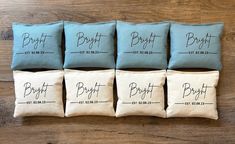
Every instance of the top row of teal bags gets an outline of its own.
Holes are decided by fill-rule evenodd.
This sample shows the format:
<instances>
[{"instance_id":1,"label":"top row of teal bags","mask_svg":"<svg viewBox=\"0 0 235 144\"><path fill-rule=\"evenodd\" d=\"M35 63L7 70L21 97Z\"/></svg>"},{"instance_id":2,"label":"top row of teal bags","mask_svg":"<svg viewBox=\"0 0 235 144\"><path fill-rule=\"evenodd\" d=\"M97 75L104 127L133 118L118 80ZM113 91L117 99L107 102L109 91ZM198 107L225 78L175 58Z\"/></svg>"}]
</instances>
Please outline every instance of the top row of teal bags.
<instances>
[{"instance_id":1,"label":"top row of teal bags","mask_svg":"<svg viewBox=\"0 0 235 144\"><path fill-rule=\"evenodd\" d=\"M126 68L176 69L181 68L203 68L220 70L222 66L221 61L221 46L220 41L223 28L223 23L200 24L186 24L174 22L144 23L138 24L126 22L118 21L91 23L84 24L75 22L63 21L43 24L33 24L13 23L13 36L14 38L12 68L13 70L36 69L40 68L47 69L77 68L82 67L111 68L115 68L119 69ZM170 32L170 59L168 64L167 60L167 41L169 30ZM65 53L64 62L63 64L62 42L63 30L65 37ZM115 42L117 36L117 59L115 65ZM115 38L115 29L117 31L117 35Z\"/></svg>"}]
</instances>

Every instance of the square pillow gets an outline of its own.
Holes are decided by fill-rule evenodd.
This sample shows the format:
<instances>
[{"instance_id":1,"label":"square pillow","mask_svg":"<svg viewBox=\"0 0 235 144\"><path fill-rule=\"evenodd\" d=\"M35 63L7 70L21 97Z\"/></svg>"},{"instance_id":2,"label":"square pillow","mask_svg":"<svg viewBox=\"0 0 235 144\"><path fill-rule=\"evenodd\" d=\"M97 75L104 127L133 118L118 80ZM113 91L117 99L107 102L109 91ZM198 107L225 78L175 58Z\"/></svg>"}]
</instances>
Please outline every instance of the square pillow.
<instances>
[{"instance_id":1,"label":"square pillow","mask_svg":"<svg viewBox=\"0 0 235 144\"><path fill-rule=\"evenodd\" d=\"M118 49L117 54L117 62L116 67L117 69L126 68L147 68L162 69L166 69L167 67L167 62L166 47L167 37L169 29L169 23L145 23L137 24L126 22L118 21L117 24L117 45Z\"/></svg>"},{"instance_id":2,"label":"square pillow","mask_svg":"<svg viewBox=\"0 0 235 144\"><path fill-rule=\"evenodd\" d=\"M182 24L172 23L171 26L170 30L171 44L171 55L168 67L169 69L184 68L203 68L220 70L222 66L221 61L221 45L220 41L223 28L223 23L207 24L194 24L196 25Z\"/></svg>"},{"instance_id":3,"label":"square pillow","mask_svg":"<svg viewBox=\"0 0 235 144\"><path fill-rule=\"evenodd\" d=\"M17 23L13 23L12 27L13 29L13 38L14 36L13 45L13 52L12 63L11 68L14 70L31 69L35 68L58 69L62 69L63 67L61 51L61 41L63 29L63 22L59 21L59 22L48 23L44 24L29 24Z\"/></svg>"},{"instance_id":4,"label":"square pillow","mask_svg":"<svg viewBox=\"0 0 235 144\"><path fill-rule=\"evenodd\" d=\"M90 23L85 24L73 22L69 22L67 20L64 24L66 50L65 53L65 57L64 68L90 67L114 68L115 68L114 53L114 35L115 31L116 23L115 21L108 22Z\"/></svg>"},{"instance_id":5,"label":"square pillow","mask_svg":"<svg viewBox=\"0 0 235 144\"><path fill-rule=\"evenodd\" d=\"M117 90L118 98L116 113L116 117L119 117L131 115L156 116L161 117L165 117L164 102L164 91L163 87L165 82L166 72L165 70L157 71L127 71L117 70L116 73Z\"/></svg>"},{"instance_id":6,"label":"square pillow","mask_svg":"<svg viewBox=\"0 0 235 144\"><path fill-rule=\"evenodd\" d=\"M65 72L66 95L66 109L65 116L67 117L83 115L96 115L111 116L115 116L115 113L113 105L113 89L114 73L115 71L113 69L109 70L86 71L74 70L72 70L66 69Z\"/></svg>"},{"instance_id":7,"label":"square pillow","mask_svg":"<svg viewBox=\"0 0 235 144\"><path fill-rule=\"evenodd\" d=\"M218 83L219 77L219 72L217 71L199 72L185 72L168 70L167 73L168 98L167 117L201 117L213 119L218 119L218 115L216 103L216 87Z\"/></svg>"},{"instance_id":8,"label":"square pillow","mask_svg":"<svg viewBox=\"0 0 235 144\"><path fill-rule=\"evenodd\" d=\"M63 71L55 70L51 70L53 71L36 72L14 71L13 71L15 90L15 95L16 99L15 104L14 117L31 116L53 116L64 117L64 113L62 97L62 87L63 75Z\"/></svg>"}]
</instances>

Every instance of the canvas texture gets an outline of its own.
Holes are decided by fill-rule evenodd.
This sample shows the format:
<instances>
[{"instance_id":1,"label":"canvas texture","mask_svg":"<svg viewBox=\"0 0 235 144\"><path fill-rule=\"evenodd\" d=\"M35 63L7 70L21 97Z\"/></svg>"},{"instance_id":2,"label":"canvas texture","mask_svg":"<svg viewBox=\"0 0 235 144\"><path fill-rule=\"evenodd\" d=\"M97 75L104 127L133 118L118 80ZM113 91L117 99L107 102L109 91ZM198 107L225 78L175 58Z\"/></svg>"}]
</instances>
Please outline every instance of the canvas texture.
<instances>
[{"instance_id":1,"label":"canvas texture","mask_svg":"<svg viewBox=\"0 0 235 144\"><path fill-rule=\"evenodd\" d=\"M133 115L152 116L165 117L164 102L164 91L163 87L165 82L166 72L165 70L156 71L143 71L139 72L133 71L129 71L117 70L116 73L117 91L118 99L116 113L116 117L128 116Z\"/></svg>"},{"instance_id":2,"label":"canvas texture","mask_svg":"<svg viewBox=\"0 0 235 144\"><path fill-rule=\"evenodd\" d=\"M13 71L15 90L15 98L16 96L15 104L14 117L33 116L53 116L64 117L64 113L62 97L62 87L63 75L63 71L57 70L53 70L51 71L35 72L17 71Z\"/></svg>"},{"instance_id":3,"label":"canvas texture","mask_svg":"<svg viewBox=\"0 0 235 144\"><path fill-rule=\"evenodd\" d=\"M117 69L128 68L147 68L162 69L166 69L167 67L167 60L166 49L167 37L169 29L169 23L165 22L159 23L141 23L137 24L133 23L118 21L117 22L117 62L116 67Z\"/></svg>"},{"instance_id":4,"label":"canvas texture","mask_svg":"<svg viewBox=\"0 0 235 144\"><path fill-rule=\"evenodd\" d=\"M62 69L63 67L62 57L61 50L61 43L63 28L63 23L64 22L61 21L57 22L42 24L29 24L17 23L13 23L12 27L13 29L13 50L12 63L11 67L13 70L36 69L42 68L47 69Z\"/></svg>"},{"instance_id":5,"label":"canvas texture","mask_svg":"<svg viewBox=\"0 0 235 144\"><path fill-rule=\"evenodd\" d=\"M65 21L64 25L65 37L65 48L66 46L65 57L64 68L90 67L113 68L115 68L114 53L114 35L115 31L116 23L115 21L108 22L88 23L84 24L80 23L72 22Z\"/></svg>"},{"instance_id":6,"label":"canvas texture","mask_svg":"<svg viewBox=\"0 0 235 144\"><path fill-rule=\"evenodd\" d=\"M171 25L170 32L171 42L170 40L171 46L170 55L171 53L171 55L168 67L169 69L188 68L204 68L217 70L221 70L222 66L221 61L221 42L220 42L222 34L223 28L223 23L207 24L197 24L193 25L185 24L172 23Z\"/></svg>"},{"instance_id":7,"label":"canvas texture","mask_svg":"<svg viewBox=\"0 0 235 144\"><path fill-rule=\"evenodd\" d=\"M66 109L65 116L67 117L85 115L96 115L111 116L115 116L115 114L113 104L113 89L114 73L115 71L113 69L103 70L88 71L74 70L66 69L65 72L66 95Z\"/></svg>"},{"instance_id":8,"label":"canvas texture","mask_svg":"<svg viewBox=\"0 0 235 144\"><path fill-rule=\"evenodd\" d=\"M199 72L187 72L168 70L167 73L167 82L168 98L167 117L200 117L214 119L218 119L218 116L216 100L216 87L218 83L219 77L219 72L217 71Z\"/></svg>"}]
</instances>

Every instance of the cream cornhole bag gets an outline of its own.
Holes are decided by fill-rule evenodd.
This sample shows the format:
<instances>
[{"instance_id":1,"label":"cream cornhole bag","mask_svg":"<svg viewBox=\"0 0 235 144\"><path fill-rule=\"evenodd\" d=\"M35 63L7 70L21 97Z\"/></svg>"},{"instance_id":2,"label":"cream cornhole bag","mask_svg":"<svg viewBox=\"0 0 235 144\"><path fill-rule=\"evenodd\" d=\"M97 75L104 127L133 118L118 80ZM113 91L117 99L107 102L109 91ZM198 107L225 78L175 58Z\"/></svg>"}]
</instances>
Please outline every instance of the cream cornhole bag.
<instances>
[{"instance_id":1,"label":"cream cornhole bag","mask_svg":"<svg viewBox=\"0 0 235 144\"><path fill-rule=\"evenodd\" d=\"M199 72L185 72L169 70L167 72L168 100L167 117L201 117L214 119L218 119L218 114L216 106L216 87L218 82L219 76L219 72L217 71Z\"/></svg>"},{"instance_id":2,"label":"cream cornhole bag","mask_svg":"<svg viewBox=\"0 0 235 144\"><path fill-rule=\"evenodd\" d=\"M15 98L16 96L15 106L14 117L29 116L55 116L64 117L64 113L62 97L62 87L63 75L63 71L55 70L51 70L53 71L33 72L17 71L13 71L15 90Z\"/></svg>"},{"instance_id":3,"label":"cream cornhole bag","mask_svg":"<svg viewBox=\"0 0 235 144\"><path fill-rule=\"evenodd\" d=\"M115 114L113 106L113 89L114 73L115 71L113 69L109 70L84 71L78 70L72 70L66 69L65 72L66 94L66 109L65 116L67 117L83 115L96 115L111 116L115 116Z\"/></svg>"},{"instance_id":4,"label":"cream cornhole bag","mask_svg":"<svg viewBox=\"0 0 235 144\"><path fill-rule=\"evenodd\" d=\"M155 71L147 71L143 72L143 71L139 72L133 71L127 71L117 70L116 73L117 88L118 100L117 104L116 117L119 117L131 115L139 115L152 116L165 117L164 102L164 91L163 87L165 82L166 72L165 70Z\"/></svg>"}]
</instances>

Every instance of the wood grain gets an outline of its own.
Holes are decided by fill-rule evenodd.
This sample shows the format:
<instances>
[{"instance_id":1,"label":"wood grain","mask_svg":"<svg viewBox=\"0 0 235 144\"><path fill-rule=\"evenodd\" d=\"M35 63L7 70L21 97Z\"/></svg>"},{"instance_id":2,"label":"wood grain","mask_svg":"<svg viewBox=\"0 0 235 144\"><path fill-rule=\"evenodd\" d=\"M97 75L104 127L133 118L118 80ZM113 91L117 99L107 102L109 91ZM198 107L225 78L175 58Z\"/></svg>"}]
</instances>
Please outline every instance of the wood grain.
<instances>
[{"instance_id":1,"label":"wood grain","mask_svg":"<svg viewBox=\"0 0 235 144\"><path fill-rule=\"evenodd\" d=\"M81 1L73 0L40 0L1 0L0 3L0 99L0 142L13 144L18 143L45 143L49 144L64 143L220 143L235 143L235 75L235 65L235 1L231 0L163 0L117 0L85 0ZM222 57L223 69L220 74L220 80L217 92L218 107L220 119L216 121L202 118L178 118L164 119L152 117L134 117L117 118L94 116L86 116L70 118L39 117L15 118L12 117L14 108L14 87L12 73L10 69L12 44L12 35L11 22L41 23L49 22L58 20L67 20L83 22L90 22L114 20L121 20L137 22L148 22L168 20L174 20L182 22L197 23L204 23L221 21L225 24L222 42Z\"/></svg>"}]
</instances>

